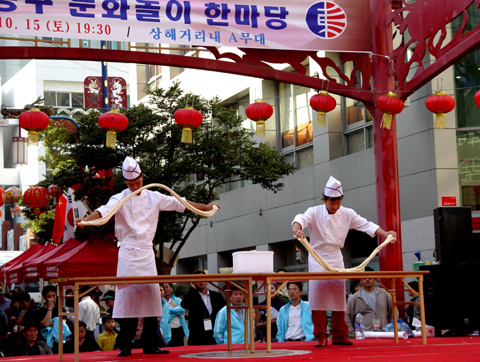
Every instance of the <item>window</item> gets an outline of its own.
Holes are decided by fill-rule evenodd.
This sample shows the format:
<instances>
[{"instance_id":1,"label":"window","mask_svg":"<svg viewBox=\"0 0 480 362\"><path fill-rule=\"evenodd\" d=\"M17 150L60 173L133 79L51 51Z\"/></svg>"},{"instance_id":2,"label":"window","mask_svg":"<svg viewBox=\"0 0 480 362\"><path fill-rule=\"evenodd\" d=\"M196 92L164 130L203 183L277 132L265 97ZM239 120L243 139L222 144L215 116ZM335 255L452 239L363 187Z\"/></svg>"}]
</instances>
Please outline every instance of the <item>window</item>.
<instances>
[{"instance_id":1,"label":"window","mask_svg":"<svg viewBox=\"0 0 480 362\"><path fill-rule=\"evenodd\" d=\"M457 125L457 144L458 166L462 203L463 206L469 206L474 210L480 210L480 113L474 102L474 96L480 81L480 51L477 50L470 53L454 65L456 108L455 106ZM480 19L474 3L467 9L468 21L466 28L466 32L475 29ZM456 32L462 25L464 17L460 16L452 22L452 31Z\"/></svg>"},{"instance_id":2,"label":"window","mask_svg":"<svg viewBox=\"0 0 480 362\"><path fill-rule=\"evenodd\" d=\"M279 118L281 134L281 143L282 149L288 161L296 164L299 169L313 165L313 127L311 117L311 111L309 105L309 94L311 89L289 84L279 83L277 90L279 102Z\"/></svg>"},{"instance_id":3,"label":"window","mask_svg":"<svg viewBox=\"0 0 480 362\"><path fill-rule=\"evenodd\" d=\"M84 108L83 99L83 93L75 93L61 92L45 91L44 94L44 102L46 106L62 107L77 108Z\"/></svg>"},{"instance_id":4,"label":"window","mask_svg":"<svg viewBox=\"0 0 480 362\"><path fill-rule=\"evenodd\" d=\"M365 107L362 102L351 100L353 99L344 98L343 100L344 104L342 108L345 110L344 119L344 134L345 138L346 154L352 154L373 147L373 118Z\"/></svg>"}]
</instances>

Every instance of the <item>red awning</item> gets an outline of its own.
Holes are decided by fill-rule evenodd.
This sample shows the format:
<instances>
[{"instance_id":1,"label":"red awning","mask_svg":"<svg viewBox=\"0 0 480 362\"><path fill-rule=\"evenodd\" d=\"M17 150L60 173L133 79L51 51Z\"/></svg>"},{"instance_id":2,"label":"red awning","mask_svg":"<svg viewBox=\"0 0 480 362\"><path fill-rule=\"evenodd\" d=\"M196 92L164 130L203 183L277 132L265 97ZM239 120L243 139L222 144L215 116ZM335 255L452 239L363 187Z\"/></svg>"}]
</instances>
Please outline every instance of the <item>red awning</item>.
<instances>
[{"instance_id":1,"label":"red awning","mask_svg":"<svg viewBox=\"0 0 480 362\"><path fill-rule=\"evenodd\" d=\"M37 252L39 250L43 248L43 245L39 244L35 244L21 254L15 258L4 264L1 269L2 279L2 281L5 281L5 274L8 270L9 269L16 265L16 264L21 263Z\"/></svg>"},{"instance_id":2,"label":"red awning","mask_svg":"<svg viewBox=\"0 0 480 362\"><path fill-rule=\"evenodd\" d=\"M42 263L46 261L50 260L71 250L79 246L81 242L71 237L70 239L62 243L58 246L48 252L38 256L32 259L31 258L23 263L23 279L31 281L40 279Z\"/></svg>"},{"instance_id":3,"label":"red awning","mask_svg":"<svg viewBox=\"0 0 480 362\"><path fill-rule=\"evenodd\" d=\"M77 247L50 260L43 262L41 277L45 279L50 279L62 277L92 277L115 276L117 267L118 249L113 243L98 239L96 240L83 242Z\"/></svg>"},{"instance_id":4,"label":"red awning","mask_svg":"<svg viewBox=\"0 0 480 362\"><path fill-rule=\"evenodd\" d=\"M3 273L7 284L8 285L15 283L21 283L23 280L22 272L24 263L28 261L32 260L39 256L43 255L57 247L51 244L47 244L47 245L43 247L22 262L20 262L8 268L4 269Z\"/></svg>"}]
</instances>

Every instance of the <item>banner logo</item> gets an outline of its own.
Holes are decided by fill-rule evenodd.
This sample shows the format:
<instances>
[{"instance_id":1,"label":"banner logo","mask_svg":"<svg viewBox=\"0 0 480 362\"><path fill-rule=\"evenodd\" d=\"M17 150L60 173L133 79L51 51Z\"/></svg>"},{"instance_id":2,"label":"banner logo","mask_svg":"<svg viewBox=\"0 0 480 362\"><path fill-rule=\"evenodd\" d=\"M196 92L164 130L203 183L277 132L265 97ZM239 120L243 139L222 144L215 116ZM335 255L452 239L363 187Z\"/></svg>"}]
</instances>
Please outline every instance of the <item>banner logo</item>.
<instances>
[{"instance_id":1,"label":"banner logo","mask_svg":"<svg viewBox=\"0 0 480 362\"><path fill-rule=\"evenodd\" d=\"M346 14L340 6L331 1L320 1L311 6L307 11L306 16L306 22L311 32L322 39L333 39L341 35L345 30L347 26L347 19Z\"/></svg>"}]
</instances>

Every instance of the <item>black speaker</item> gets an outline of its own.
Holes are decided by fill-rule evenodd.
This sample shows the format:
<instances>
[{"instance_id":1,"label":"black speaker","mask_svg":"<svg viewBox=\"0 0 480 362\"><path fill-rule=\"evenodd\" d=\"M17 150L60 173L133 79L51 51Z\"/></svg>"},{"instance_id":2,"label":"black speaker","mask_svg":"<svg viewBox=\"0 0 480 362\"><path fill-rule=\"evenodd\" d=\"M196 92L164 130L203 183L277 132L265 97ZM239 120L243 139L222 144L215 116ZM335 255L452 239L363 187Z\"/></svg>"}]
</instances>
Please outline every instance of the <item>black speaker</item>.
<instances>
[{"instance_id":1,"label":"black speaker","mask_svg":"<svg viewBox=\"0 0 480 362\"><path fill-rule=\"evenodd\" d=\"M474 252L472 233L472 216L470 207L441 207L434 209L435 240L436 256L436 260L442 263L450 263L454 264L476 262Z\"/></svg>"},{"instance_id":2,"label":"black speaker","mask_svg":"<svg viewBox=\"0 0 480 362\"><path fill-rule=\"evenodd\" d=\"M440 336L465 335L479 329L480 325L480 310L478 307L478 301L480 297L480 289L471 284L472 279L478 274L480 264L436 264L438 265L420 266L420 270L427 270L431 273L425 275L423 284L426 324L435 327L435 335Z\"/></svg>"}]
</instances>

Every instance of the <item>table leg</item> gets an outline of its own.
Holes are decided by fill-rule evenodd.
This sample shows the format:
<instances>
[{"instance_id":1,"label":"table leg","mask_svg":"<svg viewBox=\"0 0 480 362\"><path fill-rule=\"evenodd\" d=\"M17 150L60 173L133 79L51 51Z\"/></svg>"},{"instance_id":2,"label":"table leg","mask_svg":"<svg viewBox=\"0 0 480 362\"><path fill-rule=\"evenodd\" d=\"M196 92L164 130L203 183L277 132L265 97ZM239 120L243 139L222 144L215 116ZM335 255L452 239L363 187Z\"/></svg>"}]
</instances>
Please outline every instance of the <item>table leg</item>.
<instances>
[{"instance_id":1,"label":"table leg","mask_svg":"<svg viewBox=\"0 0 480 362\"><path fill-rule=\"evenodd\" d=\"M396 280L397 279L393 278L391 279L392 297L393 313L394 333L394 340L397 345L399 343L398 332L398 326L397 319L398 317L397 312L396 293Z\"/></svg>"},{"instance_id":2,"label":"table leg","mask_svg":"<svg viewBox=\"0 0 480 362\"><path fill-rule=\"evenodd\" d=\"M422 342L423 344L427 344L427 340L425 322L425 315L424 302L423 281L423 275L419 275L417 278L419 291L418 289L419 294L420 310L421 329L422 337Z\"/></svg>"},{"instance_id":3,"label":"table leg","mask_svg":"<svg viewBox=\"0 0 480 362\"><path fill-rule=\"evenodd\" d=\"M74 287L74 360L75 362L79 362L79 284L75 282Z\"/></svg>"},{"instance_id":4,"label":"table leg","mask_svg":"<svg viewBox=\"0 0 480 362\"><path fill-rule=\"evenodd\" d=\"M249 306L248 313L248 323L247 325L249 329L250 339L250 351L251 353L255 353L255 340L254 321L254 317L253 296L253 280L250 278L248 281Z\"/></svg>"},{"instance_id":5,"label":"table leg","mask_svg":"<svg viewBox=\"0 0 480 362\"><path fill-rule=\"evenodd\" d=\"M267 277L266 284L266 308L265 312L267 317L266 324L266 337L267 349L267 353L271 353L271 288L270 290L271 279Z\"/></svg>"},{"instance_id":6,"label":"table leg","mask_svg":"<svg viewBox=\"0 0 480 362\"><path fill-rule=\"evenodd\" d=\"M62 308L64 297L63 292L64 294L63 284L58 284L58 324L59 339L58 348L58 359L59 361L63 361L63 312Z\"/></svg>"}]
</instances>

